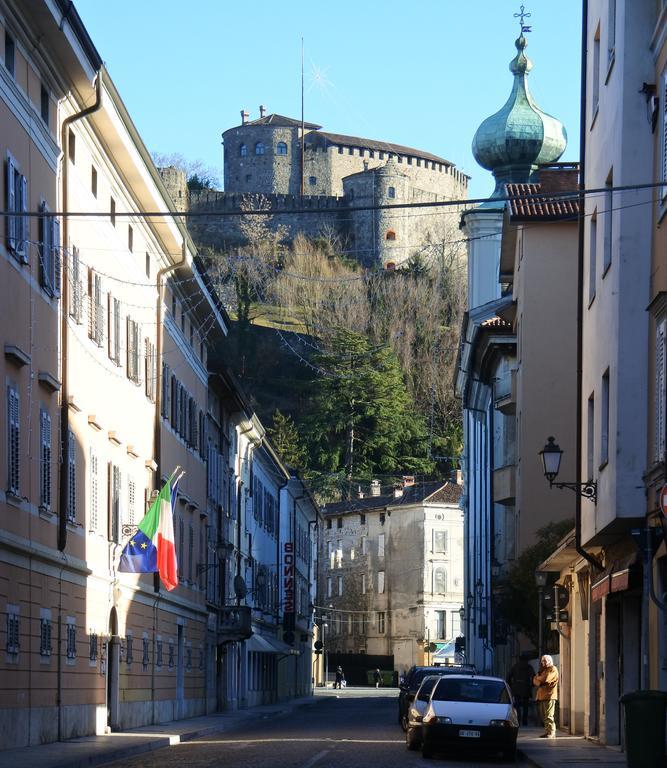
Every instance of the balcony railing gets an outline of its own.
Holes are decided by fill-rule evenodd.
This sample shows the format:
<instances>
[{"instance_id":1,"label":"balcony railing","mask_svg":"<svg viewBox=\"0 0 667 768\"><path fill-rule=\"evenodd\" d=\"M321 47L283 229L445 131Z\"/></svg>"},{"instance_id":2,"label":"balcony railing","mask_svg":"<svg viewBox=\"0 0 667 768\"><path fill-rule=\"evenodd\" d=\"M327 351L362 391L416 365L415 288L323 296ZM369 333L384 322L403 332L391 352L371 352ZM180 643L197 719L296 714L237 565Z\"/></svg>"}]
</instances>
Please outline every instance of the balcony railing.
<instances>
[{"instance_id":1,"label":"balcony railing","mask_svg":"<svg viewBox=\"0 0 667 768\"><path fill-rule=\"evenodd\" d=\"M249 638L252 634L251 623L251 608L248 606L226 606L219 609L217 633L219 642L230 641L238 641Z\"/></svg>"}]
</instances>

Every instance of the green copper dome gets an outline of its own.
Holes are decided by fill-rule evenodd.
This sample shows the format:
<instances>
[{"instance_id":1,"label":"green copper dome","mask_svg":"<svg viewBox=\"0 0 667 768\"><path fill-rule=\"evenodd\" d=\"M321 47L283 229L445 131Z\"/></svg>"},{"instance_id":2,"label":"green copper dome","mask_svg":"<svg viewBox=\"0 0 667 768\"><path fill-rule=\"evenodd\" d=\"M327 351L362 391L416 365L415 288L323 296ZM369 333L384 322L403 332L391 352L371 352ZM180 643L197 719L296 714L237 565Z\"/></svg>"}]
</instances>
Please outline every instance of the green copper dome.
<instances>
[{"instance_id":1,"label":"green copper dome","mask_svg":"<svg viewBox=\"0 0 667 768\"><path fill-rule=\"evenodd\" d=\"M535 103L528 89L527 76L533 65L524 52L527 42L523 34L516 41L517 54L508 67L515 77L511 94L504 106L496 113L482 122L473 139L472 149L476 160L483 167L493 172L497 183L492 198L502 195L502 185L509 182L526 182L530 180L539 165L556 162L565 150L567 139L565 128L560 121L542 111Z\"/></svg>"}]
</instances>

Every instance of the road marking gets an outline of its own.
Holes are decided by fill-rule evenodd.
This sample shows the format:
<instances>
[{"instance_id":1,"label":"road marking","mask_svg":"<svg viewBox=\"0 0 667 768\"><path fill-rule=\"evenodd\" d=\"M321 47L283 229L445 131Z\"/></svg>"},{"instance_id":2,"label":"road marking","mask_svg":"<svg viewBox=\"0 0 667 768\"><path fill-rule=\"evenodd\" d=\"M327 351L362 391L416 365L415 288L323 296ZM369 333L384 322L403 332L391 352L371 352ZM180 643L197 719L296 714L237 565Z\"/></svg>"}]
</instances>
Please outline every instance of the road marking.
<instances>
[{"instance_id":1,"label":"road marking","mask_svg":"<svg viewBox=\"0 0 667 768\"><path fill-rule=\"evenodd\" d=\"M323 757L332 750L325 749L312 756L301 768L310 768Z\"/></svg>"}]
</instances>

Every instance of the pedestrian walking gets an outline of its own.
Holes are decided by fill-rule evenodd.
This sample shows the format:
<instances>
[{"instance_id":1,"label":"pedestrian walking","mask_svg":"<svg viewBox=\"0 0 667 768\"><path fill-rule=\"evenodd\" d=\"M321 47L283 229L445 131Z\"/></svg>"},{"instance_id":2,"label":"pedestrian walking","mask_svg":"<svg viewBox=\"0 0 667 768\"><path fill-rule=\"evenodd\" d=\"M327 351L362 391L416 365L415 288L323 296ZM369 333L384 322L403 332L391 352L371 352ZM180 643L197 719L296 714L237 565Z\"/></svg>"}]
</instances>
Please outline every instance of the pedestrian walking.
<instances>
[{"instance_id":1,"label":"pedestrian walking","mask_svg":"<svg viewBox=\"0 0 667 768\"><path fill-rule=\"evenodd\" d=\"M334 689L336 688L341 689L344 681L345 680L343 671L341 666L338 666L336 670L335 676Z\"/></svg>"},{"instance_id":2,"label":"pedestrian walking","mask_svg":"<svg viewBox=\"0 0 667 768\"><path fill-rule=\"evenodd\" d=\"M527 653L522 653L517 661L513 666L510 671L507 681L512 691L515 705L520 721L523 726L527 726L529 705L532 697L533 679L535 675L534 669L530 664L528 660L529 656Z\"/></svg>"},{"instance_id":3,"label":"pedestrian walking","mask_svg":"<svg viewBox=\"0 0 667 768\"><path fill-rule=\"evenodd\" d=\"M537 688L536 699L539 712L546 732L539 737L543 738L556 738L555 713L555 708L558 695L558 688L559 674L550 655L543 655L541 659L538 673L533 679L533 683Z\"/></svg>"},{"instance_id":4,"label":"pedestrian walking","mask_svg":"<svg viewBox=\"0 0 667 768\"><path fill-rule=\"evenodd\" d=\"M382 676L380 671L377 667L373 675L374 680L376 689L380 687L382 684Z\"/></svg>"}]
</instances>

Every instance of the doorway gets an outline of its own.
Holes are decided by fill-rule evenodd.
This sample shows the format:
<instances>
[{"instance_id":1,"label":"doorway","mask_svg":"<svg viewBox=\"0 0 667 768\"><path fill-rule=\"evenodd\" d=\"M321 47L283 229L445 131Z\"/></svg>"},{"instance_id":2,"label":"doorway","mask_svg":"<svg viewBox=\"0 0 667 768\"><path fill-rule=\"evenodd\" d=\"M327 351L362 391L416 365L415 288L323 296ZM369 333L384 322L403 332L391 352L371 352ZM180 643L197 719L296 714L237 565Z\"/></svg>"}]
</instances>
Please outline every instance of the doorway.
<instances>
[{"instance_id":1,"label":"doorway","mask_svg":"<svg viewBox=\"0 0 667 768\"><path fill-rule=\"evenodd\" d=\"M120 638L118 634L118 619L115 606L110 613L108 629L109 635L106 645L107 668L106 681L107 727L112 731L120 731L119 692L120 648Z\"/></svg>"}]
</instances>

